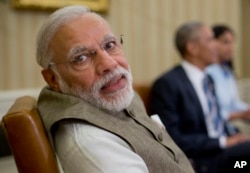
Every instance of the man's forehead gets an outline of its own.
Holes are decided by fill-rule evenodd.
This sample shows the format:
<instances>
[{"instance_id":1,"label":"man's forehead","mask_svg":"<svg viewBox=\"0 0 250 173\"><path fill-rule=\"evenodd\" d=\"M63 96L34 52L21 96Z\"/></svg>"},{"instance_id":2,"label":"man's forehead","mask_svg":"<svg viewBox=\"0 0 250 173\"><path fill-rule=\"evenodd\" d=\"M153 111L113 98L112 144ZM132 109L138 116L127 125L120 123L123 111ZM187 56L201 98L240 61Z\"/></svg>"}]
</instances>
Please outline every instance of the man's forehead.
<instances>
[{"instance_id":1,"label":"man's forehead","mask_svg":"<svg viewBox=\"0 0 250 173\"><path fill-rule=\"evenodd\" d=\"M112 33L112 32L109 25L104 19L97 15L93 14L84 14L84 15L76 17L66 22L58 28L56 34L55 32L55 36L65 38L69 37L71 38L75 36L79 37L80 34L82 37L90 35L92 36L94 35L98 36L99 35L103 35L107 33Z\"/></svg>"},{"instance_id":2,"label":"man's forehead","mask_svg":"<svg viewBox=\"0 0 250 173\"><path fill-rule=\"evenodd\" d=\"M79 16L77 17L68 22L61 26L62 29L70 31L75 32L75 31L84 33L89 34L87 33L97 32L96 34L103 32L111 32L110 26L109 26L108 22L99 16L94 14L85 14L81 16Z\"/></svg>"},{"instance_id":3,"label":"man's forehead","mask_svg":"<svg viewBox=\"0 0 250 173\"><path fill-rule=\"evenodd\" d=\"M77 22L89 24L98 25L105 27L109 26L108 22L105 19L98 15L94 13L86 13L88 14L84 14L73 19L72 18L72 22Z\"/></svg>"},{"instance_id":4,"label":"man's forehead","mask_svg":"<svg viewBox=\"0 0 250 173\"><path fill-rule=\"evenodd\" d=\"M52 39L50 43L50 45L54 44L58 45L58 44L67 46L68 45L74 46L80 44L81 44L81 47L84 41L84 46L88 47L95 42L101 42L112 35L113 35L111 30L108 24L104 19L97 15L93 14L85 14L74 18L60 26Z\"/></svg>"}]
</instances>

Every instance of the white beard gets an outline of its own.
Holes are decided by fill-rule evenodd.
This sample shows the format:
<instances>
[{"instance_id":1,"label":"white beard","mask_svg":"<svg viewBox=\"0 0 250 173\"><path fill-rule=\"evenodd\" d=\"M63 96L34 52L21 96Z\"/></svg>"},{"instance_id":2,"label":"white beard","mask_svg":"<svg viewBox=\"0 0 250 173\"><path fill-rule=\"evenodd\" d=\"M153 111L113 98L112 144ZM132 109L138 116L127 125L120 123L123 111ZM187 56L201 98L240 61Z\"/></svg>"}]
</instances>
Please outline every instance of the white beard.
<instances>
[{"instance_id":1,"label":"white beard","mask_svg":"<svg viewBox=\"0 0 250 173\"><path fill-rule=\"evenodd\" d=\"M61 89L62 92L66 94L71 95L78 97L103 110L110 113L115 113L119 112L129 106L134 96L134 93L132 85L132 75L130 71L125 69L121 67L118 67L118 68L104 76L101 80L96 82L92 87L90 90L86 91L83 90L81 86L73 87L69 87L69 85L62 79L60 75L56 72L59 78L59 85ZM100 93L101 88L115 77L121 75L125 76L125 77L127 81L127 85L122 89L116 92L109 94L104 95L106 96L101 96Z\"/></svg>"}]
</instances>

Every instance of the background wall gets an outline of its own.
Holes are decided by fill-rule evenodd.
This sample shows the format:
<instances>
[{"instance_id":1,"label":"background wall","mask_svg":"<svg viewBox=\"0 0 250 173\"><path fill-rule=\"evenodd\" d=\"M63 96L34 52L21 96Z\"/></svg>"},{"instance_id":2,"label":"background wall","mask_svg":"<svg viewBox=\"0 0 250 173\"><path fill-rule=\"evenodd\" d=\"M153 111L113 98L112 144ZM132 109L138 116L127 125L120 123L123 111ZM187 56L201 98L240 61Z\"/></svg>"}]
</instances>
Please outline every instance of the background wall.
<instances>
[{"instance_id":1,"label":"background wall","mask_svg":"<svg viewBox=\"0 0 250 173\"><path fill-rule=\"evenodd\" d=\"M244 76L249 78L250 76L250 57L249 59L250 51L250 19L250 0L245 0L241 2L241 21L242 29L241 27L242 41L242 48L241 46L242 54L242 64L241 68L243 69L242 72Z\"/></svg>"},{"instance_id":2,"label":"background wall","mask_svg":"<svg viewBox=\"0 0 250 173\"><path fill-rule=\"evenodd\" d=\"M108 12L103 16L110 22L115 34L124 34L124 47L127 58L131 66L135 82L151 82L160 74L174 65L179 62L179 57L173 45L173 36L176 28L185 22L190 21L198 20L210 25L221 23L230 25L235 30L237 37L237 41L234 62L237 78L250 78L250 68L249 70L250 61L247 57L250 52L249 46L250 38L248 32L250 28L249 20L250 16L250 4L249 0L170 0L110 0ZM41 68L36 64L35 55L35 45L36 33L43 22L51 12L47 11L34 11L26 10L18 11L12 8L9 2L4 3L0 3L0 90L5 90L42 87L45 83L40 74Z\"/></svg>"}]
</instances>

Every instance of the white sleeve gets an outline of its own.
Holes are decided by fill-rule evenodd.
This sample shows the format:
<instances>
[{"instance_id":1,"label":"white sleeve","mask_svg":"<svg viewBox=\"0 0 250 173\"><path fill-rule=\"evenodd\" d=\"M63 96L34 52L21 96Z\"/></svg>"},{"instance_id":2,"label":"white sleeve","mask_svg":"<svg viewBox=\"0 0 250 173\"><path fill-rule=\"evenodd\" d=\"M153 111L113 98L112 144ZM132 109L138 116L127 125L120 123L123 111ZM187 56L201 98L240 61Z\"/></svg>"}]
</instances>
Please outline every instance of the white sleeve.
<instances>
[{"instance_id":1,"label":"white sleeve","mask_svg":"<svg viewBox=\"0 0 250 173\"><path fill-rule=\"evenodd\" d=\"M165 126L160 118L158 114L154 114L150 116L153 121L157 123L159 127L165 130L166 130Z\"/></svg>"},{"instance_id":2,"label":"white sleeve","mask_svg":"<svg viewBox=\"0 0 250 173\"><path fill-rule=\"evenodd\" d=\"M61 164L63 168L65 173L108 173L112 172L119 173L149 173L146 165L142 158L137 154L133 152L128 144L123 140L119 137L111 133L91 125L80 123L65 123L60 125L58 129L54 138L56 150Z\"/></svg>"}]
</instances>

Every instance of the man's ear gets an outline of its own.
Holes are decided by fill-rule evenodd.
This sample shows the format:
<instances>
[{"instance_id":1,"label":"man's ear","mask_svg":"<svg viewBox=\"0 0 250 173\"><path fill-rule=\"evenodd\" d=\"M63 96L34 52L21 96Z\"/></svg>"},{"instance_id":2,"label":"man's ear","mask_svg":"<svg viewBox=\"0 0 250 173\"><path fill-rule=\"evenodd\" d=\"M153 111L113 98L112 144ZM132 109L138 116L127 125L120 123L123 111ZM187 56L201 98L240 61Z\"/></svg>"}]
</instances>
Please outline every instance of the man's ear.
<instances>
[{"instance_id":1,"label":"man's ear","mask_svg":"<svg viewBox=\"0 0 250 173\"><path fill-rule=\"evenodd\" d=\"M189 52L189 54L193 55L197 55L199 48L198 50L198 46L196 42L195 41L191 41L187 43L187 52Z\"/></svg>"},{"instance_id":2,"label":"man's ear","mask_svg":"<svg viewBox=\"0 0 250 173\"><path fill-rule=\"evenodd\" d=\"M55 91L59 92L61 91L59 85L58 80L59 80L57 76L52 70L48 69L43 69L41 72L44 79L51 88Z\"/></svg>"}]
</instances>

